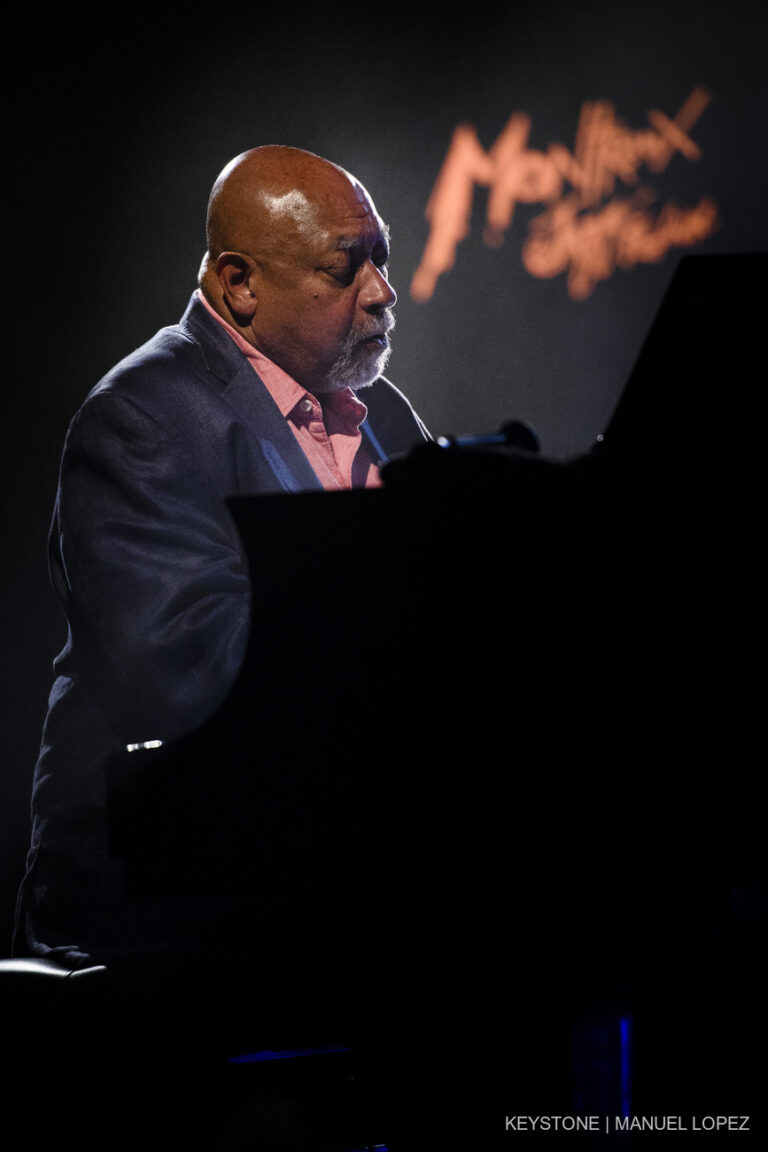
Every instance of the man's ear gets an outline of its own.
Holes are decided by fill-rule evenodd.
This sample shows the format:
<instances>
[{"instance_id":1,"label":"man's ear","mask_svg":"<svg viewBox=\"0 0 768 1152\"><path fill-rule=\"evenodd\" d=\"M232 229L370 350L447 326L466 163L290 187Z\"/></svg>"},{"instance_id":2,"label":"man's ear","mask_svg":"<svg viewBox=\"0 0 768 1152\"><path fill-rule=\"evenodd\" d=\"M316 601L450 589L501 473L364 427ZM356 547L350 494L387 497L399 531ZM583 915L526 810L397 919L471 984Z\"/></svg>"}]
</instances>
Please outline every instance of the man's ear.
<instances>
[{"instance_id":1,"label":"man's ear","mask_svg":"<svg viewBox=\"0 0 768 1152\"><path fill-rule=\"evenodd\" d=\"M255 265L253 259L246 254L235 252L223 252L217 257L215 269L225 301L237 323L246 327L251 321L256 310L257 301L252 282Z\"/></svg>"}]
</instances>

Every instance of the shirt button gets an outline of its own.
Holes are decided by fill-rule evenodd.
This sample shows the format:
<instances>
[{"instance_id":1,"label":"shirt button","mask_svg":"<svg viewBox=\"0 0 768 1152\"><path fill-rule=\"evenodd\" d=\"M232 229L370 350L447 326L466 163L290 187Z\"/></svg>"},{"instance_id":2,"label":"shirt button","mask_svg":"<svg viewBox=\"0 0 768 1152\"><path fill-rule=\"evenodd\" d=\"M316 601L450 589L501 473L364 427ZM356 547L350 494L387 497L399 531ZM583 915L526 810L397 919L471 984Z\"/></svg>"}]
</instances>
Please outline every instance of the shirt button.
<instances>
[{"instance_id":1,"label":"shirt button","mask_svg":"<svg viewBox=\"0 0 768 1152\"><path fill-rule=\"evenodd\" d=\"M298 406L301 411L305 413L309 413L313 411L313 404L311 400L307 398L305 398L300 401Z\"/></svg>"}]
</instances>

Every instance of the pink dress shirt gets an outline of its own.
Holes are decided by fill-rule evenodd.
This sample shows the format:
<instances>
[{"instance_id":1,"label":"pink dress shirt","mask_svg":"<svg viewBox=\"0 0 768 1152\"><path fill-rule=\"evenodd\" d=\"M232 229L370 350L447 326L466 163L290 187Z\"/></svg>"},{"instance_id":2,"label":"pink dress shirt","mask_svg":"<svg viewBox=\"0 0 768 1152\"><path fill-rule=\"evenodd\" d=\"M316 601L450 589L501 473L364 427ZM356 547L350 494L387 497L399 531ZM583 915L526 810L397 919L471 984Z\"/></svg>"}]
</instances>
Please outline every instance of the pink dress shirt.
<instances>
[{"instance_id":1,"label":"pink dress shirt","mask_svg":"<svg viewBox=\"0 0 768 1152\"><path fill-rule=\"evenodd\" d=\"M286 420L323 487L328 490L381 486L381 481L378 469L363 445L360 427L367 415L367 409L350 388L325 395L322 403L246 340L213 309L199 289L198 295L202 303L240 348L264 384Z\"/></svg>"}]
</instances>

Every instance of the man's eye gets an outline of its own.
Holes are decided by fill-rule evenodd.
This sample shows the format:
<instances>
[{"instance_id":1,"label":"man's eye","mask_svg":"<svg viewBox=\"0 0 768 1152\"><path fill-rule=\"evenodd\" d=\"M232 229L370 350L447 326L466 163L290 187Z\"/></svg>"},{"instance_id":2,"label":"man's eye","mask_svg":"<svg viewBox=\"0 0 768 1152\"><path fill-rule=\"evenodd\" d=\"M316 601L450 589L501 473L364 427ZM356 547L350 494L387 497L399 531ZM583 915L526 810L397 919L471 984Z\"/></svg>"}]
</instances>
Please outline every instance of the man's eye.
<instances>
[{"instance_id":1,"label":"man's eye","mask_svg":"<svg viewBox=\"0 0 768 1152\"><path fill-rule=\"evenodd\" d=\"M332 277L341 283L346 284L350 283L354 277L355 271L353 267L348 264L343 266L333 266L327 270Z\"/></svg>"}]
</instances>

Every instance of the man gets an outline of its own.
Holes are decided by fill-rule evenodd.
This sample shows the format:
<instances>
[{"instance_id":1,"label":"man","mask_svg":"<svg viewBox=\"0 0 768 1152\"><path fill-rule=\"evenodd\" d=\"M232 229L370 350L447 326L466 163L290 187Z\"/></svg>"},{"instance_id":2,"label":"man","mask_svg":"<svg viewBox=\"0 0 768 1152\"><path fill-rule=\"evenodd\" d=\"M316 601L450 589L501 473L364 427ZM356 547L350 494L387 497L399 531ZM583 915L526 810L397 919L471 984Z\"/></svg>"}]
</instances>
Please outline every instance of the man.
<instances>
[{"instance_id":1,"label":"man","mask_svg":"<svg viewBox=\"0 0 768 1152\"><path fill-rule=\"evenodd\" d=\"M65 447L50 543L52 579L69 621L68 642L59 657L34 781L32 842L17 909L17 949L79 967L141 949L168 948L207 939L198 914L123 902L124 879L107 843L103 767L110 752L133 742L176 740L216 712L239 673L249 626L249 585L240 541L224 501L234 495L377 487L381 463L429 437L402 393L380 375L389 357L395 295L387 277L388 231L361 183L337 165L294 147L266 146L247 151L228 164L213 186L207 220L207 248L196 290L183 318L122 361L93 389L71 424ZM189 940L190 919L201 934Z\"/></svg>"}]
</instances>

